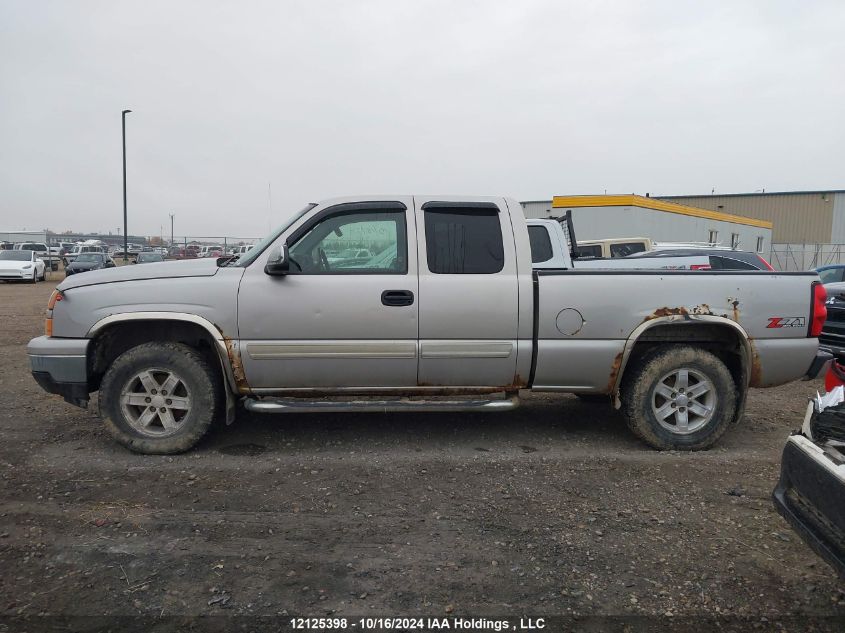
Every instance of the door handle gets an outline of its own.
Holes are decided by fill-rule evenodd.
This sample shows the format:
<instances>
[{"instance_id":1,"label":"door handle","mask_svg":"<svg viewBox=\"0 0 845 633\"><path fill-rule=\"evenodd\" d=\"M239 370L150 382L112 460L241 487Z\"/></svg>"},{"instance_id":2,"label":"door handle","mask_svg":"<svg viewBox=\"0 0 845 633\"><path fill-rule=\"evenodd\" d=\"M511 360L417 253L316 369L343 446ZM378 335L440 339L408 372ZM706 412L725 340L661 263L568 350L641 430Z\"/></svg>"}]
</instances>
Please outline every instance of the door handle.
<instances>
[{"instance_id":1,"label":"door handle","mask_svg":"<svg viewBox=\"0 0 845 633\"><path fill-rule=\"evenodd\" d=\"M414 301L414 295L412 291L406 290L385 290L381 295L381 300L383 305L391 307L408 306L412 305Z\"/></svg>"}]
</instances>

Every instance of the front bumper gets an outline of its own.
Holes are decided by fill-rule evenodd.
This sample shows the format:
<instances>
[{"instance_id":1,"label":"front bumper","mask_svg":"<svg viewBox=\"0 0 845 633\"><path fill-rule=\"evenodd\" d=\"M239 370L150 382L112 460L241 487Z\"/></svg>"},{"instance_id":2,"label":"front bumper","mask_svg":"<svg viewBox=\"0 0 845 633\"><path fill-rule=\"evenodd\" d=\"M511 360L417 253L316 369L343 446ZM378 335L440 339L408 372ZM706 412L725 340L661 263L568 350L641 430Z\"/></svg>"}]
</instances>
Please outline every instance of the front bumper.
<instances>
[{"instance_id":1,"label":"front bumper","mask_svg":"<svg viewBox=\"0 0 845 633\"><path fill-rule=\"evenodd\" d=\"M31 279L32 275L32 269L28 270L4 270L0 271L0 280L26 280Z\"/></svg>"},{"instance_id":2,"label":"front bumper","mask_svg":"<svg viewBox=\"0 0 845 633\"><path fill-rule=\"evenodd\" d=\"M773 493L774 504L777 510L812 549L836 570L840 577L845 578L845 461L839 462L834 453L829 453L800 434L789 438L783 452L780 480Z\"/></svg>"},{"instance_id":3,"label":"front bumper","mask_svg":"<svg viewBox=\"0 0 845 633\"><path fill-rule=\"evenodd\" d=\"M31 340L27 347L33 377L45 391L61 395L68 402L75 405L85 407L89 399L87 368L87 350L90 339L61 338L41 336Z\"/></svg>"}]
</instances>

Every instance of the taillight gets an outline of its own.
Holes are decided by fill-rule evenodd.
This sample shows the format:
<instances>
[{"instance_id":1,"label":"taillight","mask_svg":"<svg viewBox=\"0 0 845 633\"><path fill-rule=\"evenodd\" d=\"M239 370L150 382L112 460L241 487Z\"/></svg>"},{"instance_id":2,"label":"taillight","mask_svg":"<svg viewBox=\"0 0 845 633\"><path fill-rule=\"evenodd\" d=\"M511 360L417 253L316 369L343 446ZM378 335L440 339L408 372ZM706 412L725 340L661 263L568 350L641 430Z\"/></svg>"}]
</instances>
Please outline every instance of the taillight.
<instances>
[{"instance_id":1,"label":"taillight","mask_svg":"<svg viewBox=\"0 0 845 633\"><path fill-rule=\"evenodd\" d=\"M711 270L711 265L709 264L693 264L689 266L691 270Z\"/></svg>"},{"instance_id":2,"label":"taillight","mask_svg":"<svg viewBox=\"0 0 845 633\"><path fill-rule=\"evenodd\" d=\"M52 317L54 308L56 303L64 299L62 292L58 290L54 290L48 301L46 313L45 326L45 335L49 337L53 335L53 321Z\"/></svg>"},{"instance_id":3,"label":"taillight","mask_svg":"<svg viewBox=\"0 0 845 633\"><path fill-rule=\"evenodd\" d=\"M827 313L826 304L827 294L823 285L819 282L813 282L812 289L812 302L810 320L809 337L817 337L821 334L823 326L827 318Z\"/></svg>"},{"instance_id":4,"label":"taillight","mask_svg":"<svg viewBox=\"0 0 845 633\"><path fill-rule=\"evenodd\" d=\"M770 265L770 263L761 256L758 253L757 257L767 270L772 271L776 270Z\"/></svg>"},{"instance_id":5,"label":"taillight","mask_svg":"<svg viewBox=\"0 0 845 633\"><path fill-rule=\"evenodd\" d=\"M57 302L63 300L64 296L60 290L54 290L50 297L48 301L47 308L48 310L52 310Z\"/></svg>"}]
</instances>

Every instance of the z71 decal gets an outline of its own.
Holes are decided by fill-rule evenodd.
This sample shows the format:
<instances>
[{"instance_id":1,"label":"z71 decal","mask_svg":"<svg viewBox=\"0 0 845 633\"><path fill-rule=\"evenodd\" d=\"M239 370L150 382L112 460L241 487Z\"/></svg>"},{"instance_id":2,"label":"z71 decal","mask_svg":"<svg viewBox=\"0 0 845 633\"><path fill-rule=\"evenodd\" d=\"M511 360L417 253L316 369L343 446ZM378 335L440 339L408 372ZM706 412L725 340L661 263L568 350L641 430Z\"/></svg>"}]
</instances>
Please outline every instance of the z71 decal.
<instances>
[{"instance_id":1,"label":"z71 decal","mask_svg":"<svg viewBox=\"0 0 845 633\"><path fill-rule=\"evenodd\" d=\"M799 327L801 328L806 327L805 317L771 317L767 326L767 328L788 328Z\"/></svg>"}]
</instances>

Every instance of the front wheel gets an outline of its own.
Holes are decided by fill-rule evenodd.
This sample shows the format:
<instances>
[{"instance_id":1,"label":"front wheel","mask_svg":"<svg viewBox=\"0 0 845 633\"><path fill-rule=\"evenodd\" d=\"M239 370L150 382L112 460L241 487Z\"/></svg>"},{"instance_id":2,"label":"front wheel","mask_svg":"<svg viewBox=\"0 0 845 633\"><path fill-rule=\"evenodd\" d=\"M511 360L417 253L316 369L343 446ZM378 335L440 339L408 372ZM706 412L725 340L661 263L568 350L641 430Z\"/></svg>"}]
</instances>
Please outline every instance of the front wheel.
<instances>
[{"instance_id":1,"label":"front wheel","mask_svg":"<svg viewBox=\"0 0 845 633\"><path fill-rule=\"evenodd\" d=\"M653 349L628 370L620 393L624 412L631 430L652 447L662 450L699 450L708 448L715 444L728 428L736 410L736 386L728 369L720 359L709 351L685 345L667 345Z\"/></svg>"},{"instance_id":2,"label":"front wheel","mask_svg":"<svg viewBox=\"0 0 845 633\"><path fill-rule=\"evenodd\" d=\"M103 377L99 393L99 408L107 428L117 441L132 451L148 454L173 454L189 450L206 434L216 415L220 387L218 377L206 360L190 347L176 343L146 343L130 349L117 358Z\"/></svg>"}]
</instances>

